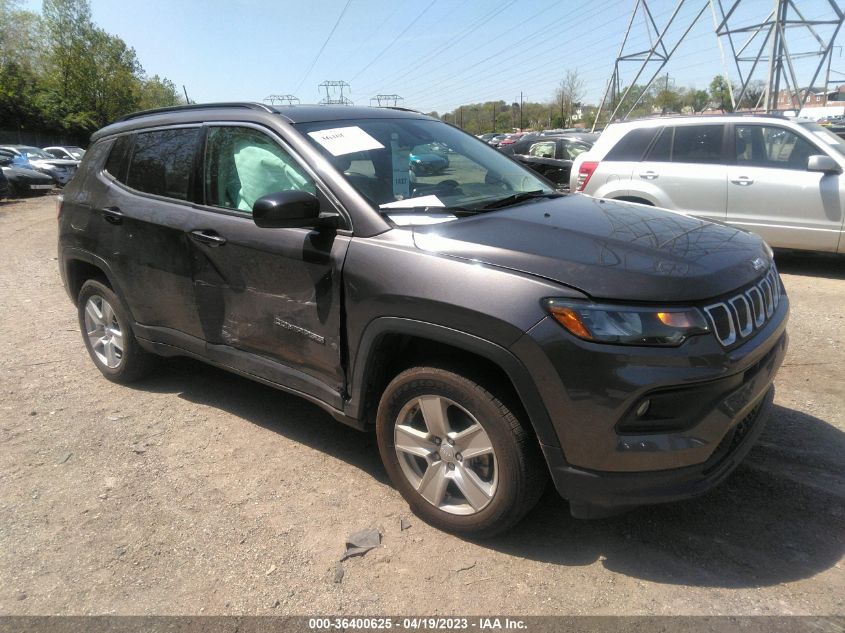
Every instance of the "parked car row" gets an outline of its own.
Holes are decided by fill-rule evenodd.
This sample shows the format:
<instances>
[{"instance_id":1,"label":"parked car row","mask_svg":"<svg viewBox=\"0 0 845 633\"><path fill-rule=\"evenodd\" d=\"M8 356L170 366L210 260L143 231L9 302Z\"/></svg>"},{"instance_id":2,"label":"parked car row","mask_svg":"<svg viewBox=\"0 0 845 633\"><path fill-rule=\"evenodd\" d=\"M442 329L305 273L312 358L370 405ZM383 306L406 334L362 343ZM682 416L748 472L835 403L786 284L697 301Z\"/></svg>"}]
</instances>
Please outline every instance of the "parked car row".
<instances>
[{"instance_id":1,"label":"parked car row","mask_svg":"<svg viewBox=\"0 0 845 633\"><path fill-rule=\"evenodd\" d=\"M54 181L52 177L34 169L32 165L25 161L20 161L17 155L3 148L0 148L0 167L6 187L0 182L0 198L7 197L19 197L24 195L45 194L54 188Z\"/></svg>"},{"instance_id":2,"label":"parked car row","mask_svg":"<svg viewBox=\"0 0 845 633\"><path fill-rule=\"evenodd\" d=\"M0 167L2 174L0 181L0 199L5 197L48 193L55 186L62 187L68 183L76 172L85 151L77 146L53 146L42 149L36 147L23 145L0 145Z\"/></svg>"},{"instance_id":3,"label":"parked car row","mask_svg":"<svg viewBox=\"0 0 845 633\"><path fill-rule=\"evenodd\" d=\"M510 134L497 134L489 133L480 135L477 137L530 168L552 182L558 190L569 191L570 174L573 159L590 148L600 135L580 129L571 128L547 130L539 132L521 132Z\"/></svg>"}]
</instances>

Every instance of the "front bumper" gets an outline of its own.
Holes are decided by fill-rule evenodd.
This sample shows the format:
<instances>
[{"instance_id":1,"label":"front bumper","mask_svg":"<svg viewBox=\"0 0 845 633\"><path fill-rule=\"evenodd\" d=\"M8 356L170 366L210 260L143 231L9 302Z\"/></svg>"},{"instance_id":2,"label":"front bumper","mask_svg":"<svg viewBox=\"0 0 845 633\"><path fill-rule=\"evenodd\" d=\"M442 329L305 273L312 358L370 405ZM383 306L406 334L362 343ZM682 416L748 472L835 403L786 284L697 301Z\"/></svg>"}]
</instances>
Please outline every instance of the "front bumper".
<instances>
[{"instance_id":1,"label":"front bumper","mask_svg":"<svg viewBox=\"0 0 845 633\"><path fill-rule=\"evenodd\" d=\"M771 405L775 375L784 358L788 344L787 325L789 302L784 294L775 315L754 338L734 349L724 350L712 336L695 337L682 346L674 349L638 348L592 344L561 335L560 326L549 319L537 325L511 348L530 369L559 439L559 445L541 445L558 492L570 501L575 516L597 516L609 509L672 501L701 494L723 481L745 455L762 430ZM654 428L626 426L639 404L648 399L657 413Z\"/></svg>"},{"instance_id":2,"label":"front bumper","mask_svg":"<svg viewBox=\"0 0 845 633\"><path fill-rule=\"evenodd\" d=\"M597 518L638 506L676 501L701 495L723 482L739 464L752 447L763 430L773 402L774 387L770 387L752 406L750 411L729 429L710 459L699 465L659 471L630 473L588 471L567 465L560 449L543 447L554 483L560 495L569 500L572 514L578 518Z\"/></svg>"}]
</instances>

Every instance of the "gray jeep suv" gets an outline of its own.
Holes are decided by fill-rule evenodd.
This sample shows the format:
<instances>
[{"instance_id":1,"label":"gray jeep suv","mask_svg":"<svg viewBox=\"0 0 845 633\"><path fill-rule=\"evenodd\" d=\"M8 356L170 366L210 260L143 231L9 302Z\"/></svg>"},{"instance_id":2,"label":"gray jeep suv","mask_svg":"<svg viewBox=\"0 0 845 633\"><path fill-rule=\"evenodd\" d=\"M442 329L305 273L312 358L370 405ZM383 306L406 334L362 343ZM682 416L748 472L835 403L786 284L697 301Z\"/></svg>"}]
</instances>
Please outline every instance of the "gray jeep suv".
<instances>
[{"instance_id":1,"label":"gray jeep suv","mask_svg":"<svg viewBox=\"0 0 845 633\"><path fill-rule=\"evenodd\" d=\"M59 265L91 358L106 378L125 383L149 372L156 356L189 356L304 397L347 425L375 432L387 473L414 511L431 524L457 533L488 536L513 526L538 501L549 475L576 517L597 516L641 504L675 500L703 493L726 478L759 436L772 399L772 382L786 351L788 302L768 248L760 238L741 229L640 205L558 194L551 184L471 135L417 113L395 109L237 104L194 105L131 115L95 133L78 175L66 188L59 215ZM450 165L438 174L414 174L409 156L434 143L448 153Z\"/></svg>"}]
</instances>

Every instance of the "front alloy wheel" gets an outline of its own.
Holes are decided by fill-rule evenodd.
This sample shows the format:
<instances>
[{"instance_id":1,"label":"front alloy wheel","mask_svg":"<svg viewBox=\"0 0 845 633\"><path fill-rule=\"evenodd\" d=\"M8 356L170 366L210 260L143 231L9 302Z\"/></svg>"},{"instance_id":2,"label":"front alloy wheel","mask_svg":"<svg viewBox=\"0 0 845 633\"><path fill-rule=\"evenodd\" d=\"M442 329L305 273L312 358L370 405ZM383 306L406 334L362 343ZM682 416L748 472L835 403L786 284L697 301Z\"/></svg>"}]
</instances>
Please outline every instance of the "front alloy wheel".
<instances>
[{"instance_id":1,"label":"front alloy wheel","mask_svg":"<svg viewBox=\"0 0 845 633\"><path fill-rule=\"evenodd\" d=\"M435 507L448 513L460 515L472 514L485 508L495 495L497 483L496 455L491 440L479 422L465 409L450 399L436 395L420 396L407 404L399 414L394 434L394 445L402 472L419 494Z\"/></svg>"},{"instance_id":2,"label":"front alloy wheel","mask_svg":"<svg viewBox=\"0 0 845 633\"><path fill-rule=\"evenodd\" d=\"M489 537L511 528L534 506L544 490L547 474L536 440L518 416L519 404L508 387L470 379L463 371L444 367L413 367L397 375L383 392L377 413L376 428L380 454L393 483L417 515L437 528L477 538Z\"/></svg>"}]
</instances>

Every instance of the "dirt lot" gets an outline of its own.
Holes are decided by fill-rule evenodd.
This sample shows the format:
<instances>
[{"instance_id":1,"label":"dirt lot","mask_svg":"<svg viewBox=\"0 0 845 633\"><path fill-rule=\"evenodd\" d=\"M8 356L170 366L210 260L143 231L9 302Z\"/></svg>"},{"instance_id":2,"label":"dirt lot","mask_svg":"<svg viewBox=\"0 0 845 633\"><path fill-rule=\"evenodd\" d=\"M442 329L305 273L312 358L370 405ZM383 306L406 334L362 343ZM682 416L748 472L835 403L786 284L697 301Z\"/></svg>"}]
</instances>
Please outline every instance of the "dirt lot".
<instances>
[{"instance_id":1,"label":"dirt lot","mask_svg":"<svg viewBox=\"0 0 845 633\"><path fill-rule=\"evenodd\" d=\"M845 258L784 254L777 259L793 304L790 352L778 378L775 412L759 444L727 483L703 498L673 505L645 508L611 519L583 523L569 517L567 504L550 491L516 531L492 541L474 544L437 531L415 518L386 480L373 438L342 426L306 402L193 361L165 361L157 375L129 388L103 380L88 358L57 272L55 200L50 197L0 205L0 574L0 614L304 614L327 613L362 614L845 614L845 433ZM335 565L348 532L370 526L383 528L383 547L345 563L342 583L335 583ZM412 528L400 532L399 517L408 517Z\"/></svg>"}]
</instances>

